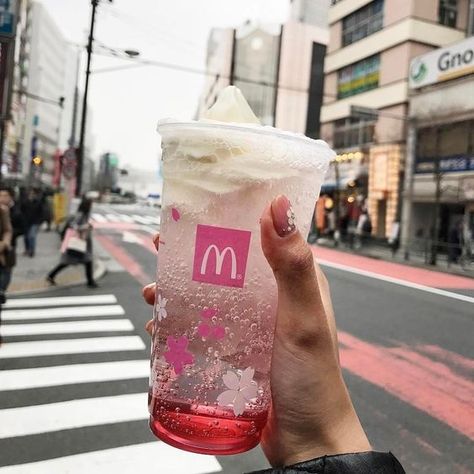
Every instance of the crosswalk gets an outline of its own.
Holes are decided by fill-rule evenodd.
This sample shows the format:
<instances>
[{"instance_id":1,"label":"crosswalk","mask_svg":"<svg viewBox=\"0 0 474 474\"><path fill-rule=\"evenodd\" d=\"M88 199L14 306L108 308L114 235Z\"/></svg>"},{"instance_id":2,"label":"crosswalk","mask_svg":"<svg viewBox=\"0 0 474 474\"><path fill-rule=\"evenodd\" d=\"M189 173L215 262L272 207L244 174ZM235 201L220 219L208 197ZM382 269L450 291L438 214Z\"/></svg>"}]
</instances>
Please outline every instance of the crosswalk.
<instances>
[{"instance_id":1,"label":"crosswalk","mask_svg":"<svg viewBox=\"0 0 474 474\"><path fill-rule=\"evenodd\" d=\"M149 367L148 354L145 343L115 296L115 294L45 298L12 299L3 307L1 328L4 343L0 348L0 474L74 474L117 473L124 474L142 472L203 474L223 471L216 458L179 451L157 440L151 434L147 425L147 382Z\"/></svg>"},{"instance_id":2,"label":"crosswalk","mask_svg":"<svg viewBox=\"0 0 474 474\"><path fill-rule=\"evenodd\" d=\"M91 213L91 219L92 223L100 226L102 224L120 224L124 223L129 224L134 224L152 226L159 226L161 221L159 215L153 216L147 215L133 214L129 214L121 213L115 212L117 213Z\"/></svg>"}]
</instances>

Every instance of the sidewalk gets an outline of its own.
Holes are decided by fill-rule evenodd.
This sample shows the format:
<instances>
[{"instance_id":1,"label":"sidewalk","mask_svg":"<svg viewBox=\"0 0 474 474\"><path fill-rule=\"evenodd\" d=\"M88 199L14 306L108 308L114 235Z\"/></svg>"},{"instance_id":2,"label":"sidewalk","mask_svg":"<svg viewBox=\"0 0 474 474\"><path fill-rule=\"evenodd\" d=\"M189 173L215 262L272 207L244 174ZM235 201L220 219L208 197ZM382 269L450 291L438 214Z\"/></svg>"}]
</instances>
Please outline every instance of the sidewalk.
<instances>
[{"instance_id":1,"label":"sidewalk","mask_svg":"<svg viewBox=\"0 0 474 474\"><path fill-rule=\"evenodd\" d=\"M53 288L44 280L47 274L59 261L60 255L59 251L60 241L58 234L54 231L46 232L42 230L38 234L37 249L35 257L31 258L23 255L23 240L20 236L17 243L17 264L13 270L12 281L7 293L9 295L20 295L24 293L35 292L41 292ZM85 284L86 282L84 269L82 265L69 267L59 274L56 280L59 286L69 286ZM104 274L106 270L104 263L95 257L94 262L94 275L95 279L101 278Z\"/></svg>"},{"instance_id":2,"label":"sidewalk","mask_svg":"<svg viewBox=\"0 0 474 474\"><path fill-rule=\"evenodd\" d=\"M371 243L367 243L361 248L357 250L351 248L342 242L338 247L334 247L334 241L327 239L318 239L316 244L318 247L330 249L340 252L356 256L360 256L367 257L372 259L381 260L411 267L415 267L425 269L434 272L440 272L459 276L467 278L474 278L474 267L470 271L464 270L459 264L452 264L448 267L445 257L440 256L438 264L434 266L427 264L423 256L413 252L410 256L410 261L404 259L403 253L400 249L393 257L391 250L387 247Z\"/></svg>"}]
</instances>

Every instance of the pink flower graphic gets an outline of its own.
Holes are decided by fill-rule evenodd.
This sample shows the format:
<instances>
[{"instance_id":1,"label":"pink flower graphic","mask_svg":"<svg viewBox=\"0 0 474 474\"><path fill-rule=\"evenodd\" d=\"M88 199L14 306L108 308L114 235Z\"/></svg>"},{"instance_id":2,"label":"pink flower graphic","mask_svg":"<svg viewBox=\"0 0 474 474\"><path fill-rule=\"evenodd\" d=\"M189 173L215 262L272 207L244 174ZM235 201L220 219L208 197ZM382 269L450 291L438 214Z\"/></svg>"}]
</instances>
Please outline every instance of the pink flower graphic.
<instances>
[{"instance_id":1,"label":"pink flower graphic","mask_svg":"<svg viewBox=\"0 0 474 474\"><path fill-rule=\"evenodd\" d=\"M175 222L179 221L181 217L180 213L177 208L174 208L174 206L171 210L172 217Z\"/></svg>"},{"instance_id":2,"label":"pink flower graphic","mask_svg":"<svg viewBox=\"0 0 474 474\"><path fill-rule=\"evenodd\" d=\"M189 341L186 336L182 336L176 339L172 336L168 336L167 340L168 350L164 355L166 361L173 366L176 375L180 375L182 372L185 365L189 365L194 363L194 358L193 354L187 351Z\"/></svg>"},{"instance_id":3,"label":"pink flower graphic","mask_svg":"<svg viewBox=\"0 0 474 474\"><path fill-rule=\"evenodd\" d=\"M205 338L207 337L214 338L219 340L225 337L225 330L223 326L214 324L210 322L208 323L203 321L199 325L197 331L198 335ZM215 316L219 311L215 308L209 308L201 311L201 318L206 320L210 319Z\"/></svg>"},{"instance_id":4,"label":"pink flower graphic","mask_svg":"<svg viewBox=\"0 0 474 474\"><path fill-rule=\"evenodd\" d=\"M217 398L218 405L223 407L232 406L235 415L238 416L244 413L245 409L246 403L257 397L258 388L257 384L253 379L255 370L249 367L242 372L240 370L240 381L238 374L229 370L223 377L223 381L226 387L229 389L220 394Z\"/></svg>"}]
</instances>

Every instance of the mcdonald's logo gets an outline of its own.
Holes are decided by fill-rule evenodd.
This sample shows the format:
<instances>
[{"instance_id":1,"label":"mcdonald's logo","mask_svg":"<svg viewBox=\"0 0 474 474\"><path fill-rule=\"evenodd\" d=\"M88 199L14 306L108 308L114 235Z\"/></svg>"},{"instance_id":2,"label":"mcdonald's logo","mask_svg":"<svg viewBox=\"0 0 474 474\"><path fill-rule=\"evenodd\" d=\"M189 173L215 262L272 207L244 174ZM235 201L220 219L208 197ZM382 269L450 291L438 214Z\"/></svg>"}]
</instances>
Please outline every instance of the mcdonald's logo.
<instances>
[{"instance_id":1,"label":"mcdonald's logo","mask_svg":"<svg viewBox=\"0 0 474 474\"><path fill-rule=\"evenodd\" d=\"M238 287L242 288L244 283L251 236L251 232L247 231L203 225L197 225L193 272L193 281L215 284L221 286Z\"/></svg>"}]
</instances>

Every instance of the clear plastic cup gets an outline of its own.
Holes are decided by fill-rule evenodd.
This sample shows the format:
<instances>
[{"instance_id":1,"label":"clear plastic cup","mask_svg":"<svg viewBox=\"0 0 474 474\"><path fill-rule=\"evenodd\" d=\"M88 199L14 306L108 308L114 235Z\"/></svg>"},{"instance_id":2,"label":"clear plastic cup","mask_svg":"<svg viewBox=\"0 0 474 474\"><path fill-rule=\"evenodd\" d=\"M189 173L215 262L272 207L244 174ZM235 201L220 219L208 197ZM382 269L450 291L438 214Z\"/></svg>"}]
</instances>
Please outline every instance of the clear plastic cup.
<instances>
[{"instance_id":1,"label":"clear plastic cup","mask_svg":"<svg viewBox=\"0 0 474 474\"><path fill-rule=\"evenodd\" d=\"M276 285L270 268L261 250L259 220L264 207L279 194L285 194L291 201L300 231L307 236L316 200L333 151L323 142L265 127L228 125L216 123L169 123L161 123L158 128L162 138L164 180L157 278L157 295L155 304L149 399L150 427L157 437L173 446L198 453L217 454L234 454L251 449L259 443L270 405L270 365L276 309Z\"/></svg>"}]
</instances>

